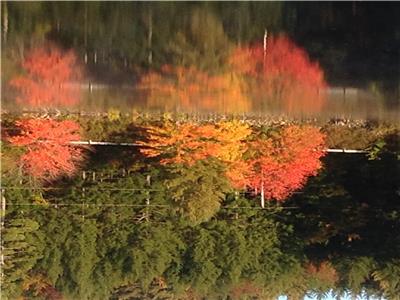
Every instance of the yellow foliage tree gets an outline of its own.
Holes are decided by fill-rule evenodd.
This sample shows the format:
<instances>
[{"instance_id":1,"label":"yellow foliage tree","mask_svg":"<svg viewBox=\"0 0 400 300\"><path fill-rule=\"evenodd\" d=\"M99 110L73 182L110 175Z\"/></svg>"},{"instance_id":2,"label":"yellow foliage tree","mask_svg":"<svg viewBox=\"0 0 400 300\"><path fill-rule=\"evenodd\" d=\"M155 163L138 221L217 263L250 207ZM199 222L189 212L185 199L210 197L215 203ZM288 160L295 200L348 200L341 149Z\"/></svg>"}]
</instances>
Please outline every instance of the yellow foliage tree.
<instances>
[{"instance_id":1,"label":"yellow foliage tree","mask_svg":"<svg viewBox=\"0 0 400 300\"><path fill-rule=\"evenodd\" d=\"M153 126L147 128L147 140L140 143L144 147L140 150L143 155L150 157L154 157L165 153L166 157L162 159L161 163L165 164L172 163L182 163L191 165L198 160L205 159L209 157L217 158L223 162L232 163L240 159L247 148L244 141L251 133L249 126L238 121L226 121L213 124L209 124L199 125L191 123L177 124L170 122L165 123L162 127Z\"/></svg>"}]
</instances>

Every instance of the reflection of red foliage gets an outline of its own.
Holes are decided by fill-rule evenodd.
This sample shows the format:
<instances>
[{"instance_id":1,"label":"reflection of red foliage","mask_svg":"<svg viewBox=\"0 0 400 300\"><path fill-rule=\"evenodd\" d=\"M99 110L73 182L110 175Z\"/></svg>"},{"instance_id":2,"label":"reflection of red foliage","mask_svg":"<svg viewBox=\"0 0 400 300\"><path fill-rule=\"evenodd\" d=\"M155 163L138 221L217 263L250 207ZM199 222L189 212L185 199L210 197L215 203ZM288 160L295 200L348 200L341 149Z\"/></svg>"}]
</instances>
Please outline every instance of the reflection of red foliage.
<instances>
[{"instance_id":1,"label":"reflection of red foliage","mask_svg":"<svg viewBox=\"0 0 400 300\"><path fill-rule=\"evenodd\" d=\"M76 166L83 158L83 154L81 149L69 144L70 140L80 140L79 125L72 121L57 121L49 119L28 119L16 122L16 124L21 130L20 134L9 139L12 144L19 146L27 146L27 152L21 158L21 164L29 174L40 180L51 180L55 179L61 175L71 176L76 170Z\"/></svg>"},{"instance_id":2,"label":"reflection of red foliage","mask_svg":"<svg viewBox=\"0 0 400 300\"><path fill-rule=\"evenodd\" d=\"M302 187L308 177L316 174L317 170L321 168L320 158L324 155L323 149L324 141L324 135L315 128L311 127L305 127L291 126L282 130L279 136L256 140L249 145L249 159L244 163L238 163L233 165L233 169L227 173L233 185L238 188L243 188L247 186L258 193L263 189L266 198L281 201L287 198L293 191ZM229 176L232 174L244 174L244 176Z\"/></svg>"},{"instance_id":3,"label":"reflection of red foliage","mask_svg":"<svg viewBox=\"0 0 400 300\"><path fill-rule=\"evenodd\" d=\"M257 79L257 83L253 90L258 92L257 98L283 102L286 109L290 112L302 109L306 111L319 111L323 105L324 99L324 92L326 85L322 71L318 64L310 62L307 53L302 49L297 46L288 38L284 36L277 36L268 40L267 48L265 58L263 45L257 45L250 47L238 48L232 54L229 61L235 72Z\"/></svg>"},{"instance_id":4,"label":"reflection of red foliage","mask_svg":"<svg viewBox=\"0 0 400 300\"><path fill-rule=\"evenodd\" d=\"M53 46L33 49L22 63L23 68L27 71L26 75L17 77L11 80L11 85L18 89L21 95L16 101L33 106L72 105L79 101L79 88L71 86L71 81L76 80L80 78L80 71L76 63L76 57L72 51L64 53L59 49Z\"/></svg>"}]
</instances>

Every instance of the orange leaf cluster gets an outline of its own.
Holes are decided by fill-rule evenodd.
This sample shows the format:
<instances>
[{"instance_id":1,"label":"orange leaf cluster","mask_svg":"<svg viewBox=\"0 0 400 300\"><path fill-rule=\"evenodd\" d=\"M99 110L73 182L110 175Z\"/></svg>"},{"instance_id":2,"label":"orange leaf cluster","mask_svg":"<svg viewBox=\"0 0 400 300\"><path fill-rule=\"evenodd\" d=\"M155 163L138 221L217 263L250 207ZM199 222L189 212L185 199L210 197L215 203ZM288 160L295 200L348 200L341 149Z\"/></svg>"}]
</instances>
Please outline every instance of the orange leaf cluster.
<instances>
[{"instance_id":1,"label":"orange leaf cluster","mask_svg":"<svg viewBox=\"0 0 400 300\"><path fill-rule=\"evenodd\" d=\"M70 82L80 78L80 71L77 65L75 54L71 51L65 53L54 46L47 46L41 48L33 49L22 63L22 65L26 72L26 75L17 77L11 80L10 84L20 91L20 95L17 99L17 102L34 106L72 105L78 102L80 97L79 87L73 87Z\"/></svg>"},{"instance_id":2,"label":"orange leaf cluster","mask_svg":"<svg viewBox=\"0 0 400 300\"><path fill-rule=\"evenodd\" d=\"M142 148L140 152L149 157L158 156L165 153L168 157L160 161L164 164L173 163L183 163L191 165L197 161L209 157L214 157L225 162L230 162L238 160L246 150L245 145L243 141L251 134L251 129L245 124L236 121L222 122L215 124L198 125L191 123L186 123L177 125L169 122L162 127L151 127L147 128L148 134L147 141L140 143L147 148Z\"/></svg>"},{"instance_id":3,"label":"orange leaf cluster","mask_svg":"<svg viewBox=\"0 0 400 300\"><path fill-rule=\"evenodd\" d=\"M251 47L241 47L236 49L229 58L229 62L235 72L256 79L255 85L252 89L255 93L256 99L265 99L268 101L275 101L282 102L286 110L290 112L302 110L315 112L320 110L324 104L326 83L324 79L323 72L318 64L311 62L306 52L291 41L288 37L282 35L277 37L271 37L268 41L265 54L263 44L255 45Z\"/></svg>"},{"instance_id":4,"label":"orange leaf cluster","mask_svg":"<svg viewBox=\"0 0 400 300\"><path fill-rule=\"evenodd\" d=\"M243 188L247 187L259 193L263 190L266 199L274 199L280 201L284 200L294 191L302 187L309 176L314 176L321 167L320 159L324 154L324 135L316 128L308 126L303 127L295 126L290 126L283 129L279 135L266 138L260 138L249 143L248 158L243 162L235 164L228 174L228 175L234 187Z\"/></svg>"},{"instance_id":5,"label":"orange leaf cluster","mask_svg":"<svg viewBox=\"0 0 400 300\"><path fill-rule=\"evenodd\" d=\"M166 65L161 69L161 73L150 72L142 78L139 84L140 88L148 90L149 94L148 101L148 105L151 107L163 108L170 111L174 109L214 111L229 113L250 111L251 105L249 99L245 96L246 86L242 80L230 73L215 75L210 75L193 67L173 67Z\"/></svg>"},{"instance_id":6,"label":"orange leaf cluster","mask_svg":"<svg viewBox=\"0 0 400 300\"><path fill-rule=\"evenodd\" d=\"M266 199L274 199L281 201L285 199L294 191L302 187L309 176L315 175L321 167L320 159L324 154L324 135L316 128L308 126L301 127L297 126L290 126L282 129L279 134L265 138L255 135L256 140L248 141L252 131L247 125L235 121L231 122L223 122L215 124L198 125L189 123L179 125L168 123L161 127L149 127L147 141L141 143L143 147L140 152L149 157L164 155L161 164L180 163L191 165L197 161L211 157L218 159L226 164L227 168L226 175L234 187L240 189L248 188L259 194L262 189Z\"/></svg>"},{"instance_id":7,"label":"orange leaf cluster","mask_svg":"<svg viewBox=\"0 0 400 300\"><path fill-rule=\"evenodd\" d=\"M15 122L21 131L19 135L9 138L9 140L13 145L26 147L27 151L20 159L21 164L28 174L39 180L51 181L62 175L71 176L76 170L77 164L83 160L83 153L81 149L68 143L71 141L80 139L80 128L78 124L72 121L59 121L48 119L26 119Z\"/></svg>"}]
</instances>

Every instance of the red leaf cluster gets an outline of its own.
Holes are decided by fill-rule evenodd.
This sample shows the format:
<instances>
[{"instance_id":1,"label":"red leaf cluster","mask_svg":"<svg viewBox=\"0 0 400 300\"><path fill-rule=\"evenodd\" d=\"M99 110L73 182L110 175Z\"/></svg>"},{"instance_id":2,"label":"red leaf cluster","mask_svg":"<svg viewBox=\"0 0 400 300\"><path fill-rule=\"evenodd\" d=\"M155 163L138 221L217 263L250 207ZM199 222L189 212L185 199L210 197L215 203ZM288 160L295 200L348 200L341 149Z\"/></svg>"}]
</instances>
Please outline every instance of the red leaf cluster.
<instances>
[{"instance_id":1,"label":"red leaf cluster","mask_svg":"<svg viewBox=\"0 0 400 300\"><path fill-rule=\"evenodd\" d=\"M227 175L230 179L233 185L238 188L243 188L247 187L259 194L263 190L266 199L274 199L279 201L283 201L294 191L302 187L305 183L308 177L315 175L321 166L320 158L326 153L323 151L324 141L324 135L316 128L308 126L303 127L295 126L290 126L283 129L279 135L266 138L261 138L249 143L248 158L241 162L234 163Z\"/></svg>"},{"instance_id":2,"label":"red leaf cluster","mask_svg":"<svg viewBox=\"0 0 400 300\"><path fill-rule=\"evenodd\" d=\"M39 180L51 181L62 175L69 176L73 175L77 168L77 164L83 160L83 154L82 149L72 145L68 142L80 139L80 128L78 124L72 121L58 121L50 119L26 119L15 122L21 131L19 135L9 138L9 141L14 145L27 147L27 152L20 158L20 163L28 174Z\"/></svg>"},{"instance_id":3,"label":"red leaf cluster","mask_svg":"<svg viewBox=\"0 0 400 300\"><path fill-rule=\"evenodd\" d=\"M301 109L308 111L320 111L324 102L326 84L323 72L317 63L312 63L305 51L296 45L286 36L282 35L269 38L265 52L262 43L249 47L241 47L234 50L228 61L233 68L234 72L253 78L257 79L255 86L251 89L255 92L258 99L266 99L269 101L278 101L283 103L287 111L292 112Z\"/></svg>"},{"instance_id":4,"label":"red leaf cluster","mask_svg":"<svg viewBox=\"0 0 400 300\"><path fill-rule=\"evenodd\" d=\"M80 78L80 69L76 62L76 56L72 51L64 52L54 46L45 46L45 47L33 49L22 63L22 65L26 72L24 76L19 76L11 80L10 84L20 92L20 96L17 98L17 102L34 106L41 106L72 105L78 102L80 97L79 87L74 87L71 82Z\"/></svg>"}]
</instances>

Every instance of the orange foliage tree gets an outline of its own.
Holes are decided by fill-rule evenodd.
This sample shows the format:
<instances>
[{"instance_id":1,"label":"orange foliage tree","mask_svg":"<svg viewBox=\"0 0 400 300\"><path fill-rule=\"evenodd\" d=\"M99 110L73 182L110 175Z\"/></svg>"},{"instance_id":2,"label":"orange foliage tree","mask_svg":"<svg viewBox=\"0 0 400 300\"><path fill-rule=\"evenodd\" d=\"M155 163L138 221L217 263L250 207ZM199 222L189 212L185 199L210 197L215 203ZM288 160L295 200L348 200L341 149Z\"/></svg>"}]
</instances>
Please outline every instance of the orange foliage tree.
<instances>
[{"instance_id":1,"label":"orange foliage tree","mask_svg":"<svg viewBox=\"0 0 400 300\"><path fill-rule=\"evenodd\" d=\"M263 44L259 44L249 47L240 47L234 50L229 58L229 62L235 72L257 80L251 90L255 93L256 98L271 102L276 101L283 104L285 109L290 112L302 110L307 111L316 112L320 110L324 104L326 83L323 72L317 63L312 63L305 51L296 45L287 36L281 35L269 39L265 53Z\"/></svg>"},{"instance_id":2,"label":"orange foliage tree","mask_svg":"<svg viewBox=\"0 0 400 300\"><path fill-rule=\"evenodd\" d=\"M260 137L253 141L249 142L249 149L244 160L235 163L228 174L227 174L235 188L249 188L257 193L261 193L267 199L274 199L279 201L283 201L294 191L302 187L305 183L308 177L316 174L321 167L320 158L325 154L324 149L324 135L316 128L309 126L300 127L298 126L289 126L282 129L280 133L266 138Z\"/></svg>"},{"instance_id":3,"label":"orange foliage tree","mask_svg":"<svg viewBox=\"0 0 400 300\"><path fill-rule=\"evenodd\" d=\"M217 75L210 75L193 67L174 67L166 65L162 68L160 73L151 72L142 77L140 82L139 87L148 91L148 105L151 107L162 108L166 110L174 110L178 109L189 110L199 110L226 113L248 112L251 108L251 104L245 93L247 88L243 80L231 73L225 73Z\"/></svg>"},{"instance_id":4,"label":"orange foliage tree","mask_svg":"<svg viewBox=\"0 0 400 300\"><path fill-rule=\"evenodd\" d=\"M72 51L64 52L54 46L45 46L40 48L32 49L22 63L23 68L26 72L24 76L19 76L11 80L10 84L18 90L20 94L16 101L22 104L27 104L31 106L53 106L60 105L65 106L72 105L78 102L80 97L79 87L72 87L71 82L80 79L81 75L80 69L77 63L76 56Z\"/></svg>"},{"instance_id":5,"label":"orange foliage tree","mask_svg":"<svg viewBox=\"0 0 400 300\"><path fill-rule=\"evenodd\" d=\"M77 168L77 164L83 160L83 149L70 144L71 141L80 139L80 128L78 124L73 121L58 121L50 119L24 119L15 123L21 131L20 134L9 138L10 143L17 146L23 146L27 148L26 153L21 156L20 163L28 174L39 180L50 181L55 179L62 175L69 176L73 175Z\"/></svg>"},{"instance_id":6,"label":"orange foliage tree","mask_svg":"<svg viewBox=\"0 0 400 300\"><path fill-rule=\"evenodd\" d=\"M246 146L244 140L251 134L251 130L248 125L235 121L229 121L213 124L196 125L192 123L176 124L168 122L162 127L151 126L147 128L147 140L140 144L145 147L140 149L141 153L149 157L153 157L161 155L167 155L160 162L164 164L173 163L183 163L188 165L192 165L198 160L205 159L209 157L213 157L219 159L224 162L233 162L239 159L246 150Z\"/></svg>"},{"instance_id":7,"label":"orange foliage tree","mask_svg":"<svg viewBox=\"0 0 400 300\"><path fill-rule=\"evenodd\" d=\"M324 135L316 128L309 126L288 126L277 133L266 138L259 134L252 134L252 130L245 124L236 121L213 124L198 125L190 123L180 124L167 123L162 127L153 126L147 129L147 140L142 143L141 153L149 157L162 156L161 164L179 163L193 165L196 161L212 157L224 162L227 167L226 174L233 187L240 189L250 189L257 194L262 193L264 198L283 201L294 191L302 187L309 176L315 175L321 167L320 159L325 153Z\"/></svg>"}]
</instances>

